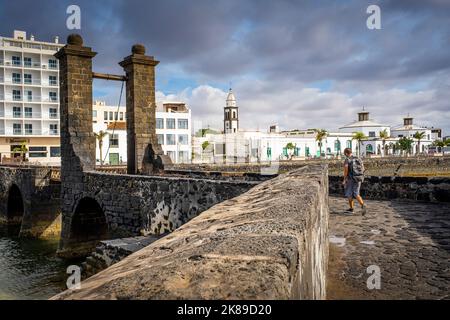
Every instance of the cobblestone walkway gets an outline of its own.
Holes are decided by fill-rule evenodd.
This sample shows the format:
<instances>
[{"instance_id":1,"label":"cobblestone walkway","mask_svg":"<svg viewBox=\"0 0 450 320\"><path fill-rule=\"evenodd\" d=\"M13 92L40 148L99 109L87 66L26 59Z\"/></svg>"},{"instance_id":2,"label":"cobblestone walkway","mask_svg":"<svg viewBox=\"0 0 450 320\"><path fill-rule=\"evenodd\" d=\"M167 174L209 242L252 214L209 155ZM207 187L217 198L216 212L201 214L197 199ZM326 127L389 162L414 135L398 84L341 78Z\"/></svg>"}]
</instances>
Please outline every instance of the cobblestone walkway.
<instances>
[{"instance_id":1,"label":"cobblestone walkway","mask_svg":"<svg viewBox=\"0 0 450 320\"><path fill-rule=\"evenodd\" d=\"M358 207L353 215L346 213L347 201L341 198L330 197L330 256L328 284L328 299L450 299L450 204L434 204L400 201L366 201L368 208L368 214L362 217ZM367 267L377 265L381 272L381 288L369 290L367 286L367 280L374 272L367 273Z\"/></svg>"}]
</instances>

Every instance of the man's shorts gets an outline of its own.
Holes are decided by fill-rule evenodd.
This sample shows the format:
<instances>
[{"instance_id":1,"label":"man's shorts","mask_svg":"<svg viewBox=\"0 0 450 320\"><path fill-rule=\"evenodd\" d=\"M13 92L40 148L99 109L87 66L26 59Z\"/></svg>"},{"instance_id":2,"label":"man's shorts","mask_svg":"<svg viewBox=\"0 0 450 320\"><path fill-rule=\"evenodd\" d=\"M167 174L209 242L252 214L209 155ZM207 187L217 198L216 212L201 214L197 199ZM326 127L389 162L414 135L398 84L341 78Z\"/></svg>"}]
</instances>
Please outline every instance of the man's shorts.
<instances>
[{"instance_id":1,"label":"man's shorts","mask_svg":"<svg viewBox=\"0 0 450 320\"><path fill-rule=\"evenodd\" d=\"M348 179L345 185L345 197L348 198L355 198L360 195L361 182L354 181L352 178Z\"/></svg>"}]
</instances>

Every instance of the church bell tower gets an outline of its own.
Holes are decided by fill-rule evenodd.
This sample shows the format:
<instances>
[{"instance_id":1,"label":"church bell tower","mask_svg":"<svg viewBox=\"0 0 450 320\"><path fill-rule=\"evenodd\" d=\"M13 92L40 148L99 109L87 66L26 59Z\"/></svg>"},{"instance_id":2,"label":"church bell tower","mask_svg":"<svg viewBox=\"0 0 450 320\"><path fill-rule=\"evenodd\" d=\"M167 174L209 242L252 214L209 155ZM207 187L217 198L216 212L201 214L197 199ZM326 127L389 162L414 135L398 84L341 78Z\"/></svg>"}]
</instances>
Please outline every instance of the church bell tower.
<instances>
[{"instance_id":1,"label":"church bell tower","mask_svg":"<svg viewBox=\"0 0 450 320\"><path fill-rule=\"evenodd\" d=\"M239 117L238 108L236 103L236 99L233 93L231 88L230 88L226 101L226 105L224 109L224 132L225 134L230 133L234 133L238 132L239 128Z\"/></svg>"}]
</instances>

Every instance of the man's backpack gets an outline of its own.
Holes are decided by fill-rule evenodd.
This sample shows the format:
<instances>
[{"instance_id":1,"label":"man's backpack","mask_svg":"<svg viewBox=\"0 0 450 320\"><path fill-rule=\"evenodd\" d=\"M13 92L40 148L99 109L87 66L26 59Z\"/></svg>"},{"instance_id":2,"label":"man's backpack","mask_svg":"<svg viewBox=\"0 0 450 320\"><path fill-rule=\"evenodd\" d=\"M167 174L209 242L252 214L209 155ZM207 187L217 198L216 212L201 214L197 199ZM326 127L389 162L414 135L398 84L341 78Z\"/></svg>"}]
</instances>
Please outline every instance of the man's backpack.
<instances>
[{"instance_id":1,"label":"man's backpack","mask_svg":"<svg viewBox=\"0 0 450 320\"><path fill-rule=\"evenodd\" d=\"M354 181L359 182L363 182L364 180L364 171L365 171L363 162L360 158L356 157L351 157L349 160L349 175Z\"/></svg>"}]
</instances>

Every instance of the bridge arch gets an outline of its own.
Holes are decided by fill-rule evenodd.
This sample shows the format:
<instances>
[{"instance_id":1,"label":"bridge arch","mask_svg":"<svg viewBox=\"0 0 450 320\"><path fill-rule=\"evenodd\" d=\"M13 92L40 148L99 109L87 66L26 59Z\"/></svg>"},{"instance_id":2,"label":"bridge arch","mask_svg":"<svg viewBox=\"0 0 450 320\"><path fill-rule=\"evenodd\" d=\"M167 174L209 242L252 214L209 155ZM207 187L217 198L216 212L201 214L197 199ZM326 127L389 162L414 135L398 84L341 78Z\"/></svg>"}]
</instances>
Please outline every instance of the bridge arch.
<instances>
[{"instance_id":1,"label":"bridge arch","mask_svg":"<svg viewBox=\"0 0 450 320\"><path fill-rule=\"evenodd\" d=\"M70 238L79 242L95 241L107 239L109 235L109 231L108 222L101 206L94 198L88 197L83 197L78 203L74 212L71 223L71 227Z\"/></svg>"},{"instance_id":2,"label":"bridge arch","mask_svg":"<svg viewBox=\"0 0 450 320\"><path fill-rule=\"evenodd\" d=\"M24 213L24 201L22 193L20 189L16 184L12 184L9 189L7 203L7 219L9 223L20 224L22 221Z\"/></svg>"}]
</instances>

